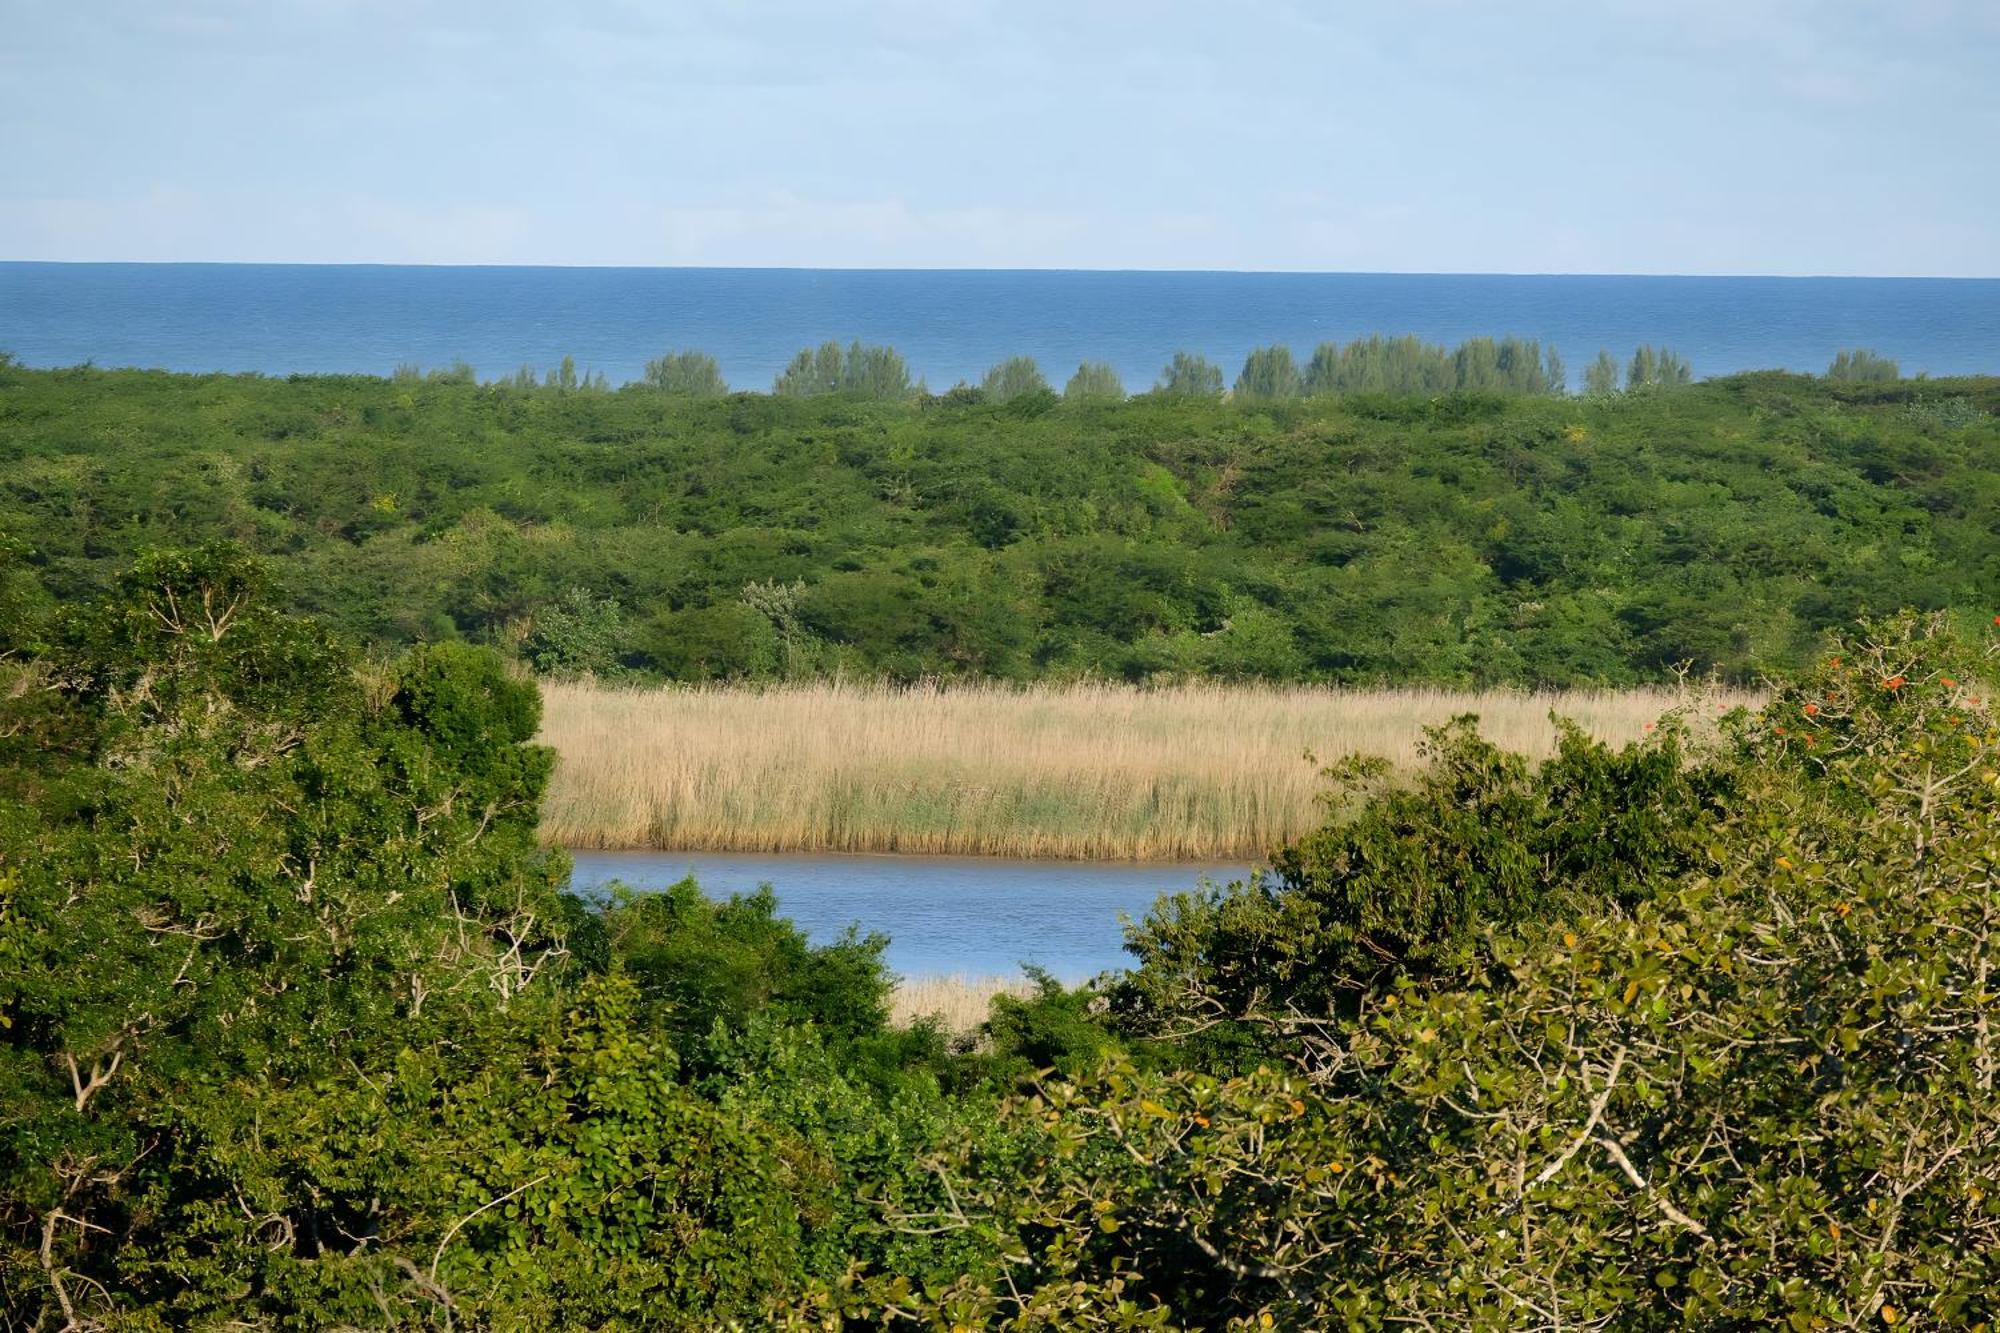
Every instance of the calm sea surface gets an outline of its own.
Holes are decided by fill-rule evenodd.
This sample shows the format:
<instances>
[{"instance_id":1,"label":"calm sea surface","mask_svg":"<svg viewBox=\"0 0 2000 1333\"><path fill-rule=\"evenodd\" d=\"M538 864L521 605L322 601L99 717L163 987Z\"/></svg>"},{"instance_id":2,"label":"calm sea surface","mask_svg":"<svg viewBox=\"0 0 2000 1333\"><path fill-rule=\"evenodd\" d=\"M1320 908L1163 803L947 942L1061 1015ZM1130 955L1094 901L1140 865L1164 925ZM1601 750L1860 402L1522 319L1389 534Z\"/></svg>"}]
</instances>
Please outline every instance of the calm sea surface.
<instances>
[{"instance_id":1,"label":"calm sea surface","mask_svg":"<svg viewBox=\"0 0 2000 1333\"><path fill-rule=\"evenodd\" d=\"M617 382L637 377L645 360L673 347L708 350L735 387L761 390L799 347L832 337L893 344L936 390L980 375L1003 356L1032 354L1057 384L1084 358L1110 361L1133 390L1147 388L1176 348L1203 352L1232 371L1251 346L1283 341L1303 355L1316 343L1374 333L1413 333L1438 342L1512 333L1555 342L1575 375L1601 346L1625 357L1638 342L1667 344L1689 358L1701 376L1764 367L1820 372L1841 347L1867 346L1900 360L1906 373L2000 372L2000 279L1832 279L1005 271L892 271L0 263L0 347L39 367L80 363L206 371L387 373L401 362L433 367L464 359L486 379L567 356Z\"/></svg>"},{"instance_id":2,"label":"calm sea surface","mask_svg":"<svg viewBox=\"0 0 2000 1333\"><path fill-rule=\"evenodd\" d=\"M1220 884L1246 876L1246 865L1180 865L1030 861L983 858L849 855L829 856L574 851L574 887L592 893L617 880L635 889L659 890L693 873L706 893L719 898L771 884L782 911L819 943L835 938L850 924L891 935L888 964L901 975L1015 975L1022 962L1034 963L1072 983L1131 961L1122 951L1121 913L1139 920L1160 894L1193 889L1205 878Z\"/></svg>"}]
</instances>

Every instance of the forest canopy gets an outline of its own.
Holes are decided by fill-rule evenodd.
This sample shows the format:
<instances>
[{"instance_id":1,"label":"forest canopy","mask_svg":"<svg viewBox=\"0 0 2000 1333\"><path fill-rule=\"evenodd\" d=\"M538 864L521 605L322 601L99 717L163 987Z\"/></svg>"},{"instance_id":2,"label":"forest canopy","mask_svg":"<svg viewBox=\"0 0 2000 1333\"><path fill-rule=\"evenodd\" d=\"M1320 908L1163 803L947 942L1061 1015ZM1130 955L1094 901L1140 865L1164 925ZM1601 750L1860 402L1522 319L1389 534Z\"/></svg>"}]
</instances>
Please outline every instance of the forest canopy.
<instances>
[{"instance_id":1,"label":"forest canopy","mask_svg":"<svg viewBox=\"0 0 2000 1333\"><path fill-rule=\"evenodd\" d=\"M1670 386L1662 354L1639 359L1652 387L1571 397L1542 392L1391 391L1389 345L1363 342L1305 365L1260 351L1232 400L1216 367L1187 357L1158 391L1120 400L1114 375L1086 365L1058 397L1030 361L997 367L990 387L920 395L892 350L831 343L800 358L779 394L719 395L704 358L663 357L647 384L606 391L577 369L495 385L445 378L190 376L134 371L0 369L0 528L48 596L23 601L24 615L99 593L140 548L230 537L273 561L293 600L355 642L384 650L438 640L484 643L548 669L675 679L788 677L1234 679L1537 685L1658 681L1683 662L1740 678L1801 661L1825 631L1890 609L1982 606L2000 592L2000 380L1835 380L1770 373ZM1465 354L1494 373L1547 375L1546 352L1499 342ZM1385 388L1285 396L1333 375Z\"/></svg>"}]
</instances>

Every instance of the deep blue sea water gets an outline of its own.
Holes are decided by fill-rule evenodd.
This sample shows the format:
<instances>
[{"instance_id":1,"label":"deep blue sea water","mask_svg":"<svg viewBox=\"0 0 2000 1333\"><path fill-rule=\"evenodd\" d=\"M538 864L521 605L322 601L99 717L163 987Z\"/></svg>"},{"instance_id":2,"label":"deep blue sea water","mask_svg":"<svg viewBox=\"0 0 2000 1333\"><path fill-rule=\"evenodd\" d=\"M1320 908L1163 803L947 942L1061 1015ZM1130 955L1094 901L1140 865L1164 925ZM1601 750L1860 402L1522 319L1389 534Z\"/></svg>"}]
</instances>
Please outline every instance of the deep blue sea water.
<instances>
[{"instance_id":1,"label":"deep blue sea water","mask_svg":"<svg viewBox=\"0 0 2000 1333\"><path fill-rule=\"evenodd\" d=\"M1202 352L1233 372L1251 346L1285 341L1303 357L1319 341L1408 332L1441 342L1512 333L1556 343L1575 377L1601 346L1624 358L1641 341L1673 346L1704 376L1765 367L1820 372L1841 347L1867 346L1900 360L1906 374L2000 372L2000 279L1939 279L1303 274L948 270L811 270L0 263L0 348L37 367L83 363L205 371L388 373L401 362L436 368L461 358L492 379L526 363L546 368L567 355L618 382L637 377L645 360L672 347L711 352L734 387L761 390L800 346L830 338L892 343L935 390L979 375L1006 355L1032 354L1058 386L1082 358L1110 361L1133 390L1147 388L1176 348Z\"/></svg>"}]
</instances>

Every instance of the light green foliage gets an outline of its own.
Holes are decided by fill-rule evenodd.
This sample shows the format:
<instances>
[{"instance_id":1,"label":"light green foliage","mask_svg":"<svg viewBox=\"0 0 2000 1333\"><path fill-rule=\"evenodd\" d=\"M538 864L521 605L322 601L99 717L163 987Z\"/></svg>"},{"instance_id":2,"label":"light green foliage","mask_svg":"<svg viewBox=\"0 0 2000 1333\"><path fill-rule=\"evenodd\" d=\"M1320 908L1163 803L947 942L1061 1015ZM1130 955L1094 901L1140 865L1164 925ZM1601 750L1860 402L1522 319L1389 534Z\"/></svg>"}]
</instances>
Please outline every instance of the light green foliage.
<instances>
[{"instance_id":1,"label":"light green foliage","mask_svg":"<svg viewBox=\"0 0 2000 1333\"><path fill-rule=\"evenodd\" d=\"M980 386L988 401L1002 403L1025 396L1050 394L1051 390L1046 379L1033 359L1029 357L1012 357L988 369Z\"/></svg>"},{"instance_id":2,"label":"light green foliage","mask_svg":"<svg viewBox=\"0 0 2000 1333\"><path fill-rule=\"evenodd\" d=\"M1510 338L1500 340L1475 338L1461 345L1453 357L1457 388L1467 391L1533 394L1546 394L1559 391L1561 385L1550 382L1539 342Z\"/></svg>"},{"instance_id":3,"label":"light green foliage","mask_svg":"<svg viewBox=\"0 0 2000 1333\"><path fill-rule=\"evenodd\" d=\"M1352 393L1437 394L1458 388L1457 372L1450 350L1427 344L1414 337L1385 338L1378 335L1341 345L1325 343L1316 348L1304 376L1305 391L1312 394Z\"/></svg>"},{"instance_id":4,"label":"light green foliage","mask_svg":"<svg viewBox=\"0 0 2000 1333\"><path fill-rule=\"evenodd\" d=\"M831 394L849 394L866 399L896 401L910 397L914 390L906 364L893 348L864 345L857 340L844 349L836 340L800 352L775 381L772 393L784 397L806 397Z\"/></svg>"},{"instance_id":5,"label":"light green foliage","mask_svg":"<svg viewBox=\"0 0 2000 1333\"><path fill-rule=\"evenodd\" d=\"M1303 376L1303 391L1310 394L1350 393L1433 394L1461 391L1544 395L1563 392L1564 376L1560 354L1534 340L1475 338L1453 349L1424 343L1416 338L1375 336L1340 345L1325 342L1316 349Z\"/></svg>"},{"instance_id":6,"label":"light green foliage","mask_svg":"<svg viewBox=\"0 0 2000 1333\"><path fill-rule=\"evenodd\" d=\"M1620 390L1621 374L1618 363L1608 350L1601 349L1594 360L1585 370L1585 393L1594 396L1616 394Z\"/></svg>"},{"instance_id":7,"label":"light green foliage","mask_svg":"<svg viewBox=\"0 0 2000 1333\"><path fill-rule=\"evenodd\" d=\"M1666 348L1656 348L1651 345L1643 345L1636 349L1626 373L1626 389L1636 390L1678 386L1690 383L1692 379L1692 368L1678 353Z\"/></svg>"},{"instance_id":8,"label":"light green foliage","mask_svg":"<svg viewBox=\"0 0 2000 1333\"><path fill-rule=\"evenodd\" d=\"M1154 391L1165 395L1179 397L1218 397L1223 393L1224 377L1221 368L1200 355L1178 350L1162 371Z\"/></svg>"},{"instance_id":9,"label":"light green foliage","mask_svg":"<svg viewBox=\"0 0 2000 1333\"><path fill-rule=\"evenodd\" d=\"M665 354L646 363L642 382L649 387L665 392L695 397L717 397L727 393L728 389L714 357L700 351L684 350Z\"/></svg>"},{"instance_id":10,"label":"light green foliage","mask_svg":"<svg viewBox=\"0 0 2000 1333\"><path fill-rule=\"evenodd\" d=\"M1268 402L1298 397L1302 390L1302 382L1289 347L1278 345L1252 349L1232 389L1236 398L1247 402Z\"/></svg>"},{"instance_id":11,"label":"light green foliage","mask_svg":"<svg viewBox=\"0 0 2000 1333\"><path fill-rule=\"evenodd\" d=\"M1826 373L1826 378L1836 382L1859 383L1884 383L1901 379L1899 364L1893 359L1881 356L1868 348L1838 351Z\"/></svg>"},{"instance_id":12,"label":"light green foliage","mask_svg":"<svg viewBox=\"0 0 2000 1333\"><path fill-rule=\"evenodd\" d=\"M1126 396L1124 386L1113 368L1107 362L1082 362L1063 390L1064 400L1070 402L1121 402Z\"/></svg>"}]
</instances>

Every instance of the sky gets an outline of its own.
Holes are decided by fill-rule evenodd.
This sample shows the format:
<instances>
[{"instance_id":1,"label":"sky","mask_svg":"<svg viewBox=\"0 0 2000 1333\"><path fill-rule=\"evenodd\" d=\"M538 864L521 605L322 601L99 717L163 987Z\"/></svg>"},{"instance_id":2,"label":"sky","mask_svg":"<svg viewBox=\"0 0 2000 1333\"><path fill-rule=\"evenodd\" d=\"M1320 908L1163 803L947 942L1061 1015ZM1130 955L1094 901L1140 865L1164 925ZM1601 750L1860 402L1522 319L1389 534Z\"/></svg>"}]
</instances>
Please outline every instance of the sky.
<instances>
[{"instance_id":1,"label":"sky","mask_svg":"<svg viewBox=\"0 0 2000 1333\"><path fill-rule=\"evenodd\" d=\"M2000 0L1203 0L569 0L0 0L0 259L642 265L2000 276Z\"/></svg>"}]
</instances>

